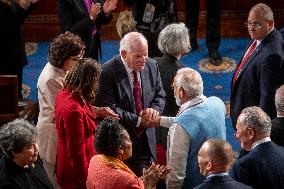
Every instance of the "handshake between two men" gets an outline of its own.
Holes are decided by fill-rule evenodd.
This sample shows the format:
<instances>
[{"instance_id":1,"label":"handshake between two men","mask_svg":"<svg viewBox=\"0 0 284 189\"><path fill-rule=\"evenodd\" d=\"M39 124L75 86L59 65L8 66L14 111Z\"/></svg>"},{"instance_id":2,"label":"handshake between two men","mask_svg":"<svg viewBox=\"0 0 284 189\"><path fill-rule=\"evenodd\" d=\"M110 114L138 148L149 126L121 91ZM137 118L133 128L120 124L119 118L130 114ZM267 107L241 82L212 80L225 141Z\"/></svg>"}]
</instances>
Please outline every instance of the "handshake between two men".
<instances>
[{"instance_id":1,"label":"handshake between two men","mask_svg":"<svg viewBox=\"0 0 284 189\"><path fill-rule=\"evenodd\" d=\"M152 108L147 108L143 110L142 110L139 115L141 116L141 123L140 125L145 128L154 127L159 127L160 125L160 117L161 119L160 113L156 110Z\"/></svg>"}]
</instances>

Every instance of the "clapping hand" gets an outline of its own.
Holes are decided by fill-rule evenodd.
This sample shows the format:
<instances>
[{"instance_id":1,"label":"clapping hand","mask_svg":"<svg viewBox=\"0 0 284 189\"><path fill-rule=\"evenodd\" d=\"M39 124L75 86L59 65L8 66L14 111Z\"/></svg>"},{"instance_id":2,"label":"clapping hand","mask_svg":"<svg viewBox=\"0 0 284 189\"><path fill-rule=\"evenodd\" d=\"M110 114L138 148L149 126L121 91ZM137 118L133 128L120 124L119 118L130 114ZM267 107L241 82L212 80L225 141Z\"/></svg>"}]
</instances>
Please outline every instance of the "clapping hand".
<instances>
[{"instance_id":1,"label":"clapping hand","mask_svg":"<svg viewBox=\"0 0 284 189\"><path fill-rule=\"evenodd\" d=\"M110 13L114 10L116 9L117 4L117 0L106 0L103 6L103 11L105 14L109 14Z\"/></svg>"},{"instance_id":2,"label":"clapping hand","mask_svg":"<svg viewBox=\"0 0 284 189\"><path fill-rule=\"evenodd\" d=\"M146 189L147 188L154 188L158 181L166 178L167 174L171 172L171 168L168 166L160 165L153 163L152 164L147 170L143 172L143 175L141 179L143 180Z\"/></svg>"},{"instance_id":3,"label":"clapping hand","mask_svg":"<svg viewBox=\"0 0 284 189\"><path fill-rule=\"evenodd\" d=\"M93 20L97 20L96 19L101 11L101 4L99 3L94 3L96 4L92 4L90 11L90 13L89 13Z\"/></svg>"}]
</instances>

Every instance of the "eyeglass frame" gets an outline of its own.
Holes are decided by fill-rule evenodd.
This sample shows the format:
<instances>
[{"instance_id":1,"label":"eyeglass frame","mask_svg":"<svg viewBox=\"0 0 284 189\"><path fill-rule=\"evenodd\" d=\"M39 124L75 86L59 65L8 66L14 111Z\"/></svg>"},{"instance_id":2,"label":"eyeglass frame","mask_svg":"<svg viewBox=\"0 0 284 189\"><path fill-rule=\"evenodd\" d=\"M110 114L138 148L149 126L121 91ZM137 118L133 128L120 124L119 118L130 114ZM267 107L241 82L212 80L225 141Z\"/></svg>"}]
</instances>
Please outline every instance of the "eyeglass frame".
<instances>
[{"instance_id":1,"label":"eyeglass frame","mask_svg":"<svg viewBox=\"0 0 284 189\"><path fill-rule=\"evenodd\" d=\"M250 28L248 27L252 28L257 29L261 28L263 21L255 21L249 22L251 21L245 21L244 23L245 27Z\"/></svg>"}]
</instances>

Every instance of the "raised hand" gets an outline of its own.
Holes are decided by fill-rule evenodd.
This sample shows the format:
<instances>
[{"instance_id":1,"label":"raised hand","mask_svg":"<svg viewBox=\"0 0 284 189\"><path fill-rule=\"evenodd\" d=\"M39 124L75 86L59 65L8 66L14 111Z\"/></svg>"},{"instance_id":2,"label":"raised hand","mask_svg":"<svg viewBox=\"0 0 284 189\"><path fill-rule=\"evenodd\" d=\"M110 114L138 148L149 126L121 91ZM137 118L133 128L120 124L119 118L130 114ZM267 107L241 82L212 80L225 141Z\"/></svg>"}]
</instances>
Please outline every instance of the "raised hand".
<instances>
[{"instance_id":1,"label":"raised hand","mask_svg":"<svg viewBox=\"0 0 284 189\"><path fill-rule=\"evenodd\" d=\"M111 13L112 11L116 9L117 5L117 0L106 0L103 6L103 12L107 14Z\"/></svg>"},{"instance_id":2,"label":"raised hand","mask_svg":"<svg viewBox=\"0 0 284 189\"><path fill-rule=\"evenodd\" d=\"M89 13L93 20L97 20L96 19L101 11L101 4L99 3L94 3L96 4L92 4L90 11L90 13Z\"/></svg>"}]
</instances>

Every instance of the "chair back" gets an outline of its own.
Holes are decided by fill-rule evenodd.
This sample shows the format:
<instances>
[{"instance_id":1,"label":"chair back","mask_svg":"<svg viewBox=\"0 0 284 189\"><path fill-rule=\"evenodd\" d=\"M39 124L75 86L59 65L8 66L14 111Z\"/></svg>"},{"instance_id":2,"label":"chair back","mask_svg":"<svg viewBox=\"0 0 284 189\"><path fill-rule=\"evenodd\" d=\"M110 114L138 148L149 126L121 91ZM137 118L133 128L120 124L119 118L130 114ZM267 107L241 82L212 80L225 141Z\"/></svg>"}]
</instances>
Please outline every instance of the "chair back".
<instances>
[{"instance_id":1,"label":"chair back","mask_svg":"<svg viewBox=\"0 0 284 189\"><path fill-rule=\"evenodd\" d=\"M18 102L18 79L16 75L0 75L0 126L19 117Z\"/></svg>"}]
</instances>

